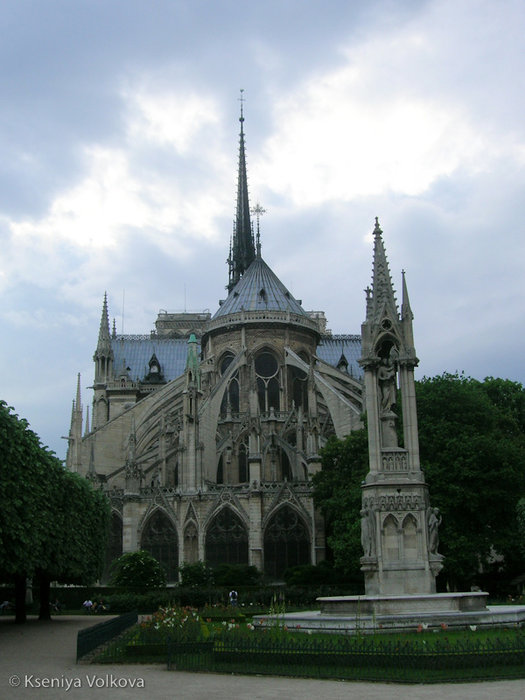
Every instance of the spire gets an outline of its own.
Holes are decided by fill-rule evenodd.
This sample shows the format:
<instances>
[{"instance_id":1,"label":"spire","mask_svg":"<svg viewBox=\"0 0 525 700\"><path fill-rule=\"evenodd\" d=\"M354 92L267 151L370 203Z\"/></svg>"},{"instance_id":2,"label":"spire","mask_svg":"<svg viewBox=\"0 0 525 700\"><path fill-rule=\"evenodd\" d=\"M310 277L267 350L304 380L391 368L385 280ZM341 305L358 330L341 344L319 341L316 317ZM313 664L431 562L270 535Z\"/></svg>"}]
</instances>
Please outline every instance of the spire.
<instances>
[{"instance_id":1,"label":"spire","mask_svg":"<svg viewBox=\"0 0 525 700\"><path fill-rule=\"evenodd\" d=\"M229 265L229 275L228 292L232 289L255 258L255 249L250 214L246 165L244 132L243 125L244 121L243 108L244 101L243 94L244 90L241 89L240 133L238 181L236 216L234 224L232 251L228 261Z\"/></svg>"},{"instance_id":2,"label":"spire","mask_svg":"<svg viewBox=\"0 0 525 700\"><path fill-rule=\"evenodd\" d=\"M401 317L401 321L403 328L403 333L407 356L412 357L417 365L417 360L415 353L413 327L413 322L414 316L410 304L406 282L405 272L403 269L402 274L402 294Z\"/></svg>"},{"instance_id":3,"label":"spire","mask_svg":"<svg viewBox=\"0 0 525 700\"><path fill-rule=\"evenodd\" d=\"M379 323L384 318L388 316L392 322L398 318L397 306L382 235L383 232L380 227L377 216L375 220L374 237L374 253L372 283L372 287L371 294L367 289L367 321Z\"/></svg>"},{"instance_id":4,"label":"spire","mask_svg":"<svg viewBox=\"0 0 525 700\"><path fill-rule=\"evenodd\" d=\"M79 372L77 375L77 380L76 399L75 401L76 411L81 413L82 415L81 394L81 385L80 387L81 376Z\"/></svg>"},{"instance_id":5,"label":"spire","mask_svg":"<svg viewBox=\"0 0 525 700\"><path fill-rule=\"evenodd\" d=\"M98 350L110 348L111 346L111 342L109 320L107 298L107 292L104 293L103 307L102 311L100 324L98 341L97 348Z\"/></svg>"},{"instance_id":6,"label":"spire","mask_svg":"<svg viewBox=\"0 0 525 700\"><path fill-rule=\"evenodd\" d=\"M408 319L409 320L413 320L414 317L411 308L407 289L405 272L406 271L402 270L402 294L401 317L402 320Z\"/></svg>"}]
</instances>

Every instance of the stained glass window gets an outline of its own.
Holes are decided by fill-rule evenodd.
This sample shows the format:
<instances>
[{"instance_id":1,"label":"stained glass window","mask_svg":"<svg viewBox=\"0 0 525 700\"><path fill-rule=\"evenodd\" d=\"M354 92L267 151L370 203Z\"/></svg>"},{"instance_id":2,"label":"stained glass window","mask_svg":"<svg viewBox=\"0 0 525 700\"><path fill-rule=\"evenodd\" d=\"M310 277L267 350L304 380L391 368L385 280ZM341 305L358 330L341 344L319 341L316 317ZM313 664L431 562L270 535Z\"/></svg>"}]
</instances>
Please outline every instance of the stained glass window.
<instances>
[{"instance_id":1,"label":"stained glass window","mask_svg":"<svg viewBox=\"0 0 525 700\"><path fill-rule=\"evenodd\" d=\"M306 525L295 509L287 505L279 508L266 527L264 538L264 569L266 574L278 578L282 576L287 568L311 563L310 548L310 541Z\"/></svg>"},{"instance_id":2,"label":"stained glass window","mask_svg":"<svg viewBox=\"0 0 525 700\"><path fill-rule=\"evenodd\" d=\"M148 520L141 537L141 548L151 553L154 558L163 566L168 581L176 581L178 578L177 566L178 568L178 544L177 533L175 527L168 517L161 510L156 510Z\"/></svg>"},{"instance_id":3,"label":"stained glass window","mask_svg":"<svg viewBox=\"0 0 525 700\"><path fill-rule=\"evenodd\" d=\"M207 563L213 567L222 563L237 564L248 564L248 533L241 520L229 507L224 507L215 517L209 525L206 536L205 553Z\"/></svg>"}]
</instances>

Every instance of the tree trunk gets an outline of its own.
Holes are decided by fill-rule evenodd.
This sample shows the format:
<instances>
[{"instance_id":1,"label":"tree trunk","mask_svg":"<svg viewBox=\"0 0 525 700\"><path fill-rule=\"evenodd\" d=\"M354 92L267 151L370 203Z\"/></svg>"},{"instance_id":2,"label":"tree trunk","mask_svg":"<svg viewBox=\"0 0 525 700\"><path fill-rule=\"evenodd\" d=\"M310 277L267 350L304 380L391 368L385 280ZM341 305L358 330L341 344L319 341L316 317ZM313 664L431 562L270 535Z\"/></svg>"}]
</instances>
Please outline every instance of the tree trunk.
<instances>
[{"instance_id":1,"label":"tree trunk","mask_svg":"<svg viewBox=\"0 0 525 700\"><path fill-rule=\"evenodd\" d=\"M44 572L39 572L39 583L40 599L39 620L51 620L50 607L50 577Z\"/></svg>"},{"instance_id":2,"label":"tree trunk","mask_svg":"<svg viewBox=\"0 0 525 700\"><path fill-rule=\"evenodd\" d=\"M26 573L16 575L14 580L15 586L15 623L22 623L26 622Z\"/></svg>"}]
</instances>

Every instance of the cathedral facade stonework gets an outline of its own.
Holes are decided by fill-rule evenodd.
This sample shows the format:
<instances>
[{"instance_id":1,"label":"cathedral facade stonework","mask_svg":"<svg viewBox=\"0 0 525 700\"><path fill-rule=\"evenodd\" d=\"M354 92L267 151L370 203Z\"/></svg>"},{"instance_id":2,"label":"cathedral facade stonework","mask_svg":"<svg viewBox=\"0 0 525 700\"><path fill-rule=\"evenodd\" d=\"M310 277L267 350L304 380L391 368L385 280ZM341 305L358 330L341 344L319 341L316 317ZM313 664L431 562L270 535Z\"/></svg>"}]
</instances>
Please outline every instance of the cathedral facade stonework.
<instances>
[{"instance_id":1,"label":"cathedral facade stonework","mask_svg":"<svg viewBox=\"0 0 525 700\"><path fill-rule=\"evenodd\" d=\"M258 229L254 236L250 215L244 149L243 119L241 115L237 208L229 258L228 295L213 314L160 312L152 332L143 336L119 335L110 328L108 302L104 295L99 335L94 356L93 406L84 422L79 379L72 414L66 466L86 476L106 492L113 506L108 562L123 552L149 550L163 565L171 582L177 578L177 567L186 562L207 561L212 567L221 563L254 564L271 579L279 579L290 565L317 563L325 557L324 521L313 505L311 478L321 467L320 451L332 434L340 438L361 427L366 400L360 335L330 335L322 312L305 311L263 259ZM402 456L394 446L388 450L394 472ZM384 404L391 386L385 374ZM383 444L388 445L388 426L384 426Z\"/></svg>"}]
</instances>

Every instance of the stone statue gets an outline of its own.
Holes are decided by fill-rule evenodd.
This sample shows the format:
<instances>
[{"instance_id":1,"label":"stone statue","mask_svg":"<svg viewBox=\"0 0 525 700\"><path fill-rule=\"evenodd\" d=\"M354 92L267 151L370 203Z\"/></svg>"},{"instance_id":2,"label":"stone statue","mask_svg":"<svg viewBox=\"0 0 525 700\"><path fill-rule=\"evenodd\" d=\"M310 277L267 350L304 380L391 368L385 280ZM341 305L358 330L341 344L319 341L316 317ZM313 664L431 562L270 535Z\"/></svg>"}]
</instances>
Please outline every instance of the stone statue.
<instances>
[{"instance_id":1,"label":"stone statue","mask_svg":"<svg viewBox=\"0 0 525 700\"><path fill-rule=\"evenodd\" d=\"M380 408L383 413L390 412L397 399L396 394L396 365L391 353L390 357L382 360L377 372L379 388Z\"/></svg>"},{"instance_id":2,"label":"stone statue","mask_svg":"<svg viewBox=\"0 0 525 700\"><path fill-rule=\"evenodd\" d=\"M373 511L369 508L364 508L361 512L361 541L365 557L371 557L375 556L375 516Z\"/></svg>"},{"instance_id":3,"label":"stone statue","mask_svg":"<svg viewBox=\"0 0 525 700\"><path fill-rule=\"evenodd\" d=\"M429 538L429 553L434 555L438 554L439 538L439 532L438 534L439 527L442 521L442 517L438 508L429 508L427 519Z\"/></svg>"}]
</instances>

